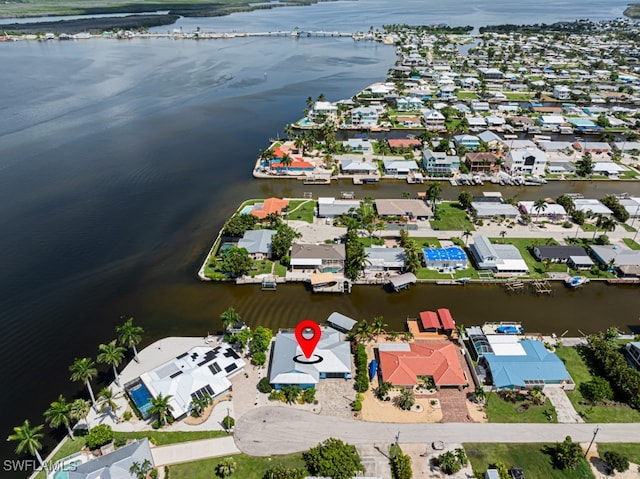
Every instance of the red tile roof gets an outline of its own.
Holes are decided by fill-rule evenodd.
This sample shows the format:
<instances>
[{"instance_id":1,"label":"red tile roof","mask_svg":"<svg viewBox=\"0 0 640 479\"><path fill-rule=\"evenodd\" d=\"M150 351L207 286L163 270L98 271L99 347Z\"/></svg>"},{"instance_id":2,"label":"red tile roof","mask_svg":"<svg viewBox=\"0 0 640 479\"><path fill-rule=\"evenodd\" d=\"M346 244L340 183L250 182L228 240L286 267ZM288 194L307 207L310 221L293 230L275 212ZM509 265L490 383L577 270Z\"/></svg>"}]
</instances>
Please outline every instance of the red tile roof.
<instances>
[{"instance_id":1,"label":"red tile roof","mask_svg":"<svg viewBox=\"0 0 640 479\"><path fill-rule=\"evenodd\" d=\"M393 148L399 147L404 148L416 146L421 146L421 144L420 140L414 139L389 139L388 142L389 146Z\"/></svg>"},{"instance_id":2,"label":"red tile roof","mask_svg":"<svg viewBox=\"0 0 640 479\"><path fill-rule=\"evenodd\" d=\"M436 313L432 311L424 311L420 313L420 319L422 328L426 331L431 330L437 330L441 328L440 322Z\"/></svg>"},{"instance_id":3,"label":"red tile roof","mask_svg":"<svg viewBox=\"0 0 640 479\"><path fill-rule=\"evenodd\" d=\"M284 208L288 206L290 200L285 200L273 197L267 199L264 201L262 209L258 210L254 209L249 213L261 219L263 219L267 216L272 213L276 213L281 214Z\"/></svg>"},{"instance_id":4,"label":"red tile roof","mask_svg":"<svg viewBox=\"0 0 640 479\"><path fill-rule=\"evenodd\" d=\"M455 330L455 323L449 310L445 308L441 308L437 310L437 312L443 329L448 330Z\"/></svg>"},{"instance_id":5,"label":"red tile roof","mask_svg":"<svg viewBox=\"0 0 640 479\"><path fill-rule=\"evenodd\" d=\"M285 165L280 162L270 164L272 168L279 169L294 169L292 170L299 169L314 169L315 167L313 164L306 161L303 161L298 159L294 159L290 165Z\"/></svg>"},{"instance_id":6,"label":"red tile roof","mask_svg":"<svg viewBox=\"0 0 640 479\"><path fill-rule=\"evenodd\" d=\"M461 365L458 358L457 351L454 345L450 343L410 343L410 351L379 351L381 373L383 381L387 381L396 386L412 386L418 384L418 376L432 376L436 386L463 386L468 384Z\"/></svg>"}]
</instances>

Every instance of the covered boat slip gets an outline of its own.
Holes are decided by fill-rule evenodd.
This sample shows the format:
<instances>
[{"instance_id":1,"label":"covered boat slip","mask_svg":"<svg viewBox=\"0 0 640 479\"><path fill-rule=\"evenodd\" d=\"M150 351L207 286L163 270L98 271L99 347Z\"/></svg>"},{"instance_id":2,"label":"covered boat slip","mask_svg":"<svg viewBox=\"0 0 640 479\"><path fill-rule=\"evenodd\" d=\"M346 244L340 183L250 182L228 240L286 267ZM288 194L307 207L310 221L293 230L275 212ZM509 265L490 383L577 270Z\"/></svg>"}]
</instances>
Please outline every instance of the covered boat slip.
<instances>
[{"instance_id":1,"label":"covered boat slip","mask_svg":"<svg viewBox=\"0 0 640 479\"><path fill-rule=\"evenodd\" d=\"M412 284L416 284L417 280L416 276L412 273L406 273L390 278L389 283L393 289L397 292L403 289L407 288Z\"/></svg>"}]
</instances>

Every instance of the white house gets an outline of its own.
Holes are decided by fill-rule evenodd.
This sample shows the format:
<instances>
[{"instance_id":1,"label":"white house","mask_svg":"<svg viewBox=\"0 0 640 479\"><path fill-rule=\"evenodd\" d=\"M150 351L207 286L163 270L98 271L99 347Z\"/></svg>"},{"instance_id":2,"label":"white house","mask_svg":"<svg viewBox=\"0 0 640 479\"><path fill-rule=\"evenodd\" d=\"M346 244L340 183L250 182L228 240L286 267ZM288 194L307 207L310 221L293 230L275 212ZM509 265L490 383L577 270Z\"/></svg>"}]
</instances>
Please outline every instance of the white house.
<instances>
[{"instance_id":1,"label":"white house","mask_svg":"<svg viewBox=\"0 0 640 479\"><path fill-rule=\"evenodd\" d=\"M566 100L570 99L571 94L571 90L566 86L562 85L555 85L553 91L553 97L559 100Z\"/></svg>"},{"instance_id":2,"label":"white house","mask_svg":"<svg viewBox=\"0 0 640 479\"><path fill-rule=\"evenodd\" d=\"M329 102L323 101L317 101L309 112L308 116L310 121L317 123L322 123L325 121L330 121L337 122L338 116L338 109L337 105Z\"/></svg>"},{"instance_id":3,"label":"white house","mask_svg":"<svg viewBox=\"0 0 640 479\"><path fill-rule=\"evenodd\" d=\"M386 175L390 176L394 176L398 178L405 178L411 173L419 171L419 168L415 161L411 160L383 159L383 165Z\"/></svg>"},{"instance_id":4,"label":"white house","mask_svg":"<svg viewBox=\"0 0 640 479\"><path fill-rule=\"evenodd\" d=\"M451 176L457 173L460 168L460 158L457 156L452 156L448 155L444 152L434 152L429 149L424 149L423 156L422 165L427 174L432 175L442 175Z\"/></svg>"},{"instance_id":5,"label":"white house","mask_svg":"<svg viewBox=\"0 0 640 479\"><path fill-rule=\"evenodd\" d=\"M371 107L359 107L355 108L351 111L351 126L358 127L369 127L377 125L379 117L378 109Z\"/></svg>"},{"instance_id":6,"label":"white house","mask_svg":"<svg viewBox=\"0 0 640 479\"><path fill-rule=\"evenodd\" d=\"M335 218L358 208L360 204L359 200L336 199L332 197L320 197L318 200L318 217L323 218Z\"/></svg>"},{"instance_id":7,"label":"white house","mask_svg":"<svg viewBox=\"0 0 640 479\"><path fill-rule=\"evenodd\" d=\"M373 153L373 147L371 141L367 139L359 138L352 138L342 142L343 146L344 146L345 150L366 153Z\"/></svg>"},{"instance_id":8,"label":"white house","mask_svg":"<svg viewBox=\"0 0 640 479\"><path fill-rule=\"evenodd\" d=\"M477 236L473 238L473 243L469 248L479 269L493 271L494 275L499 276L525 275L529 273L528 267L517 248L513 245L505 244L492 244L489 239L483 236Z\"/></svg>"},{"instance_id":9,"label":"white house","mask_svg":"<svg viewBox=\"0 0 640 479\"><path fill-rule=\"evenodd\" d=\"M437 110L429 109L431 110L426 110L423 114L423 119L425 126L429 130L437 130L444 129L445 125L445 116Z\"/></svg>"},{"instance_id":10,"label":"white house","mask_svg":"<svg viewBox=\"0 0 640 479\"><path fill-rule=\"evenodd\" d=\"M514 174L521 174L541 176L545 175L545 170L547 162L547 158L544 152L536 148L537 149L528 149L510 150L505 158L505 168L510 172Z\"/></svg>"}]
</instances>

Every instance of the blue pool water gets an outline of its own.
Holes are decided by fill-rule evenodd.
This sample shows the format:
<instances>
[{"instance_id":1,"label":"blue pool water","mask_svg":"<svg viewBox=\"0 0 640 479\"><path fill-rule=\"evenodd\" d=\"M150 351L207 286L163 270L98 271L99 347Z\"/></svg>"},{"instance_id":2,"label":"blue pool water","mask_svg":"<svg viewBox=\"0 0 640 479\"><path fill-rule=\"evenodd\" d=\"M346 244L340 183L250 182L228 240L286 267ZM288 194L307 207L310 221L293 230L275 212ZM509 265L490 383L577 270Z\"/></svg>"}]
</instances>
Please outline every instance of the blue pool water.
<instances>
[{"instance_id":1,"label":"blue pool water","mask_svg":"<svg viewBox=\"0 0 640 479\"><path fill-rule=\"evenodd\" d=\"M145 419L149 417L149 410L152 406L150 401L152 398L151 394L143 383L141 383L128 390L128 392L133 401L140 412Z\"/></svg>"},{"instance_id":2,"label":"blue pool water","mask_svg":"<svg viewBox=\"0 0 640 479\"><path fill-rule=\"evenodd\" d=\"M249 214L250 212L254 207L254 205L247 205L239 212L242 214Z\"/></svg>"}]
</instances>

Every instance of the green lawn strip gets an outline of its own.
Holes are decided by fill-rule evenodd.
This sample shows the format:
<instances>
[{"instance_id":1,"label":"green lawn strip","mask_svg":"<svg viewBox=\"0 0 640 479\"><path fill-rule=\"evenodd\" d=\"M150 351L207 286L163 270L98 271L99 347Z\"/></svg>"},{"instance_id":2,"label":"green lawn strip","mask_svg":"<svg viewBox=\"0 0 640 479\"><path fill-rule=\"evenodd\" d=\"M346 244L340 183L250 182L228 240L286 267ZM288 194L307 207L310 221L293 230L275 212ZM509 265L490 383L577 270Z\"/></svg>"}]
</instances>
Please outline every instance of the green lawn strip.
<instances>
[{"instance_id":1,"label":"green lawn strip","mask_svg":"<svg viewBox=\"0 0 640 479\"><path fill-rule=\"evenodd\" d=\"M478 473L484 473L492 463L501 462L508 467L516 466L522 468L526 477L552 479L582 479L594 477L586 461L582 461L575 470L560 470L553 467L551 456L543 452L544 444L523 444L517 443L501 444L465 443L463 445L474 471Z\"/></svg>"},{"instance_id":2,"label":"green lawn strip","mask_svg":"<svg viewBox=\"0 0 640 479\"><path fill-rule=\"evenodd\" d=\"M302 454L294 454L282 456L260 457L248 456L244 454L240 454L231 456L235 461L237 465L236 471L229 477L232 479L236 478L249 479L262 479L266 471L277 466L303 468ZM214 468L224 458L213 458L204 460L171 466L169 469L171 479L209 479L216 477L214 473Z\"/></svg>"},{"instance_id":3,"label":"green lawn strip","mask_svg":"<svg viewBox=\"0 0 640 479\"><path fill-rule=\"evenodd\" d=\"M305 221L309 223L313 223L314 213L316 203L312 200L290 200L288 207L288 212L285 219L290 220L296 220Z\"/></svg>"},{"instance_id":4,"label":"green lawn strip","mask_svg":"<svg viewBox=\"0 0 640 479\"><path fill-rule=\"evenodd\" d=\"M530 93L516 93L506 92L505 95L509 101L527 101L532 99L534 94Z\"/></svg>"},{"instance_id":5,"label":"green lawn strip","mask_svg":"<svg viewBox=\"0 0 640 479\"><path fill-rule=\"evenodd\" d=\"M601 458L605 452L609 451L613 451L617 452L626 456L631 463L640 464L640 443L597 443L598 451Z\"/></svg>"},{"instance_id":6,"label":"green lawn strip","mask_svg":"<svg viewBox=\"0 0 640 479\"><path fill-rule=\"evenodd\" d=\"M554 409L548 398L543 405L538 406L534 405L530 405L527 409L520 412L518 410L524 403L520 402L513 403L505 401L496 394L492 393L488 397L486 409L488 421L492 423L543 423L556 422ZM547 416L552 413L553 419L550 421Z\"/></svg>"},{"instance_id":7,"label":"green lawn strip","mask_svg":"<svg viewBox=\"0 0 640 479\"><path fill-rule=\"evenodd\" d=\"M637 178L638 174L637 173L633 171L628 170L621 173L618 177L621 179L633 179Z\"/></svg>"},{"instance_id":8,"label":"green lawn strip","mask_svg":"<svg viewBox=\"0 0 640 479\"><path fill-rule=\"evenodd\" d=\"M224 431L202 431L184 432L142 431L137 432L114 432L114 439L139 439L147 437L153 440L158 445L164 445L211 438L227 436ZM85 445L85 437L76 437L75 441L66 438L64 443L51 460L52 463L79 452ZM40 472L35 479L45 479L45 472Z\"/></svg>"},{"instance_id":9,"label":"green lawn strip","mask_svg":"<svg viewBox=\"0 0 640 479\"><path fill-rule=\"evenodd\" d=\"M640 411L635 410L628 406L620 403L616 403L592 406L586 402L579 390L579 385L592 379L593 375L578 348L572 347L562 347L556 349L556 353L561 360L565 363L566 368L576 385L576 390L572 391L567 391L567 396L576 410L583 418L586 422L597 423L610 422L610 423L633 422L640 422Z\"/></svg>"},{"instance_id":10,"label":"green lawn strip","mask_svg":"<svg viewBox=\"0 0 640 479\"><path fill-rule=\"evenodd\" d=\"M431 227L438 230L447 231L462 231L468 229L474 232L475 229L464 210L460 208L457 202L446 202L444 203L437 204L437 209L440 219L430 221Z\"/></svg>"},{"instance_id":11,"label":"green lawn strip","mask_svg":"<svg viewBox=\"0 0 640 479\"><path fill-rule=\"evenodd\" d=\"M640 244L633 240L629 238L624 238L623 241L630 249L635 250L640 250Z\"/></svg>"},{"instance_id":12,"label":"green lawn strip","mask_svg":"<svg viewBox=\"0 0 640 479\"><path fill-rule=\"evenodd\" d=\"M365 247L378 246L382 246L384 245L384 241L382 238L378 237L371 237L373 238L365 237L359 237L358 240Z\"/></svg>"},{"instance_id":13,"label":"green lawn strip","mask_svg":"<svg viewBox=\"0 0 640 479\"><path fill-rule=\"evenodd\" d=\"M287 268L279 262L275 262L274 274L279 277L285 277L286 275Z\"/></svg>"},{"instance_id":14,"label":"green lawn strip","mask_svg":"<svg viewBox=\"0 0 640 479\"><path fill-rule=\"evenodd\" d=\"M257 260L253 261L254 265L252 269L249 274L252 277L263 274L271 274L273 262L264 258L263 260Z\"/></svg>"},{"instance_id":15,"label":"green lawn strip","mask_svg":"<svg viewBox=\"0 0 640 479\"><path fill-rule=\"evenodd\" d=\"M475 93L471 91L463 91L459 90L455 93L457 98L462 100L467 99L477 99L478 97L479 96Z\"/></svg>"},{"instance_id":16,"label":"green lawn strip","mask_svg":"<svg viewBox=\"0 0 640 479\"><path fill-rule=\"evenodd\" d=\"M440 241L438 238L431 238L427 236L411 236L411 240L412 239L420 249L425 248L441 248Z\"/></svg>"},{"instance_id":17,"label":"green lawn strip","mask_svg":"<svg viewBox=\"0 0 640 479\"><path fill-rule=\"evenodd\" d=\"M586 232L594 232L596 228L595 227L593 224L585 223L582 226L581 224L581 229Z\"/></svg>"},{"instance_id":18,"label":"green lawn strip","mask_svg":"<svg viewBox=\"0 0 640 479\"><path fill-rule=\"evenodd\" d=\"M478 273L474 268L469 268L462 270L457 270L454 275L445 273L446 274L439 273L438 271L425 268L418 268L415 274L418 279L446 280L465 278L478 279Z\"/></svg>"},{"instance_id":19,"label":"green lawn strip","mask_svg":"<svg viewBox=\"0 0 640 479\"><path fill-rule=\"evenodd\" d=\"M632 226L625 223L617 223L621 226L628 232L635 232L638 230Z\"/></svg>"}]
</instances>

